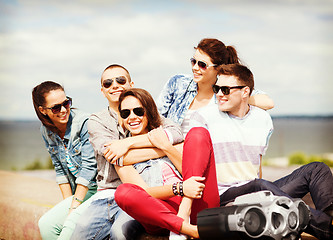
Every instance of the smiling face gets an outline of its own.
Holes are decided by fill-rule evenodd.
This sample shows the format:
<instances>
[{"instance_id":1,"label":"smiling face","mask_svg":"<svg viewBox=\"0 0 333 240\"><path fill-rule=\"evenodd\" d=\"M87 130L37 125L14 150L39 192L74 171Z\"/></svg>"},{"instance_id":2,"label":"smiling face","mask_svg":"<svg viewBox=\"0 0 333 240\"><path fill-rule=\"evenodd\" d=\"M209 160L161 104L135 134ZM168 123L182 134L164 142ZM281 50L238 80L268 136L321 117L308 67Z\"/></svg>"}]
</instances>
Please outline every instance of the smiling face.
<instances>
[{"instance_id":1,"label":"smiling face","mask_svg":"<svg viewBox=\"0 0 333 240\"><path fill-rule=\"evenodd\" d=\"M123 119L123 123L125 128L127 129L131 132L132 136L148 133L148 127L147 129L148 124L148 120L145 112L143 116L137 116L133 111L133 109L137 108L141 108L143 107L141 103L136 97L132 96L126 96L121 103L120 110L129 109L130 111L130 115L125 119Z\"/></svg>"},{"instance_id":2,"label":"smiling face","mask_svg":"<svg viewBox=\"0 0 333 240\"><path fill-rule=\"evenodd\" d=\"M193 78L196 83L206 83L212 85L215 83L217 76L217 70L212 66L213 64L210 57L204 52L198 49L197 49L193 57L195 59L198 61L202 61L206 63L209 67L205 69L200 68L197 62L193 67L192 65Z\"/></svg>"},{"instance_id":3,"label":"smiling face","mask_svg":"<svg viewBox=\"0 0 333 240\"><path fill-rule=\"evenodd\" d=\"M58 104L62 104L67 99L66 95L64 91L60 89L56 89L58 90L53 90L49 92L45 95L45 104L44 106L40 106L39 109L42 114L47 115L54 124L55 125L60 129L66 126L69 118L70 112L70 107L66 108L62 105L60 112L56 113L53 113L51 109L49 108L51 108Z\"/></svg>"},{"instance_id":4,"label":"smiling face","mask_svg":"<svg viewBox=\"0 0 333 240\"><path fill-rule=\"evenodd\" d=\"M133 82L130 82L130 78L128 72L123 69L124 68L118 67L113 67L115 68L108 69L104 71L101 78L102 86L101 90L103 95L108 99L110 105L115 104L113 103L118 103L120 94L125 90L130 88L133 87ZM103 86L103 81L104 81L108 79L113 79L111 86L107 88ZM122 76L126 78L126 82L125 84L121 84L116 81L115 78L119 77L123 77Z\"/></svg>"},{"instance_id":5,"label":"smiling face","mask_svg":"<svg viewBox=\"0 0 333 240\"><path fill-rule=\"evenodd\" d=\"M216 94L217 101L219 110L222 111L231 113L232 115L239 116L241 111L244 106L245 99L248 98L249 94L249 89L250 88L246 87L242 89L230 89L230 93L228 95L224 95L221 90ZM217 80L216 85L221 86L227 86L231 87L235 86L239 86L241 85L235 76L229 75L220 75Z\"/></svg>"}]
</instances>

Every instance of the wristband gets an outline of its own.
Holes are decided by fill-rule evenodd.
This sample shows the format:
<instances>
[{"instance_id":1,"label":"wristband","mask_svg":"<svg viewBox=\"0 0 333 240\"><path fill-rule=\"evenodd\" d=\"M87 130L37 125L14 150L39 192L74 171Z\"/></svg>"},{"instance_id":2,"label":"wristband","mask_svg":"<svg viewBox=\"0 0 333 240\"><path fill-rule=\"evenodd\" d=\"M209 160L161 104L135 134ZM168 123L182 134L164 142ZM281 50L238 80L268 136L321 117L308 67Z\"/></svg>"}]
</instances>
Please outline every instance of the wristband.
<instances>
[{"instance_id":1,"label":"wristband","mask_svg":"<svg viewBox=\"0 0 333 240\"><path fill-rule=\"evenodd\" d=\"M83 203L83 200L81 200L76 197L73 198L73 199L81 204Z\"/></svg>"},{"instance_id":2,"label":"wristband","mask_svg":"<svg viewBox=\"0 0 333 240\"><path fill-rule=\"evenodd\" d=\"M174 182L176 183L173 183L172 190L174 195L177 195L175 196L179 195L178 191L177 190L177 186L178 182Z\"/></svg>"},{"instance_id":3,"label":"wristband","mask_svg":"<svg viewBox=\"0 0 333 240\"><path fill-rule=\"evenodd\" d=\"M179 194L180 196L184 196L183 187L183 182L181 182L183 181L179 182Z\"/></svg>"}]
</instances>

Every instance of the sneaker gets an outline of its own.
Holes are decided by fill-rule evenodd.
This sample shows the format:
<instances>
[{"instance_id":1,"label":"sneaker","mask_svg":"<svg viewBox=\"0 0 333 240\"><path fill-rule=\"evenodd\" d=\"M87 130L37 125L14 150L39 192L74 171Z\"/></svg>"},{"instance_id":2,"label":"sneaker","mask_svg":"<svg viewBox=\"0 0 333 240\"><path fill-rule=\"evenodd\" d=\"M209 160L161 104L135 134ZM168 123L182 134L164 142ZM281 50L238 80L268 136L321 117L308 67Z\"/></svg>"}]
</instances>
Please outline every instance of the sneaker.
<instances>
[{"instance_id":1,"label":"sneaker","mask_svg":"<svg viewBox=\"0 0 333 240\"><path fill-rule=\"evenodd\" d=\"M171 231L170 230L169 240L186 240L187 238L188 237L182 234L177 234Z\"/></svg>"}]
</instances>

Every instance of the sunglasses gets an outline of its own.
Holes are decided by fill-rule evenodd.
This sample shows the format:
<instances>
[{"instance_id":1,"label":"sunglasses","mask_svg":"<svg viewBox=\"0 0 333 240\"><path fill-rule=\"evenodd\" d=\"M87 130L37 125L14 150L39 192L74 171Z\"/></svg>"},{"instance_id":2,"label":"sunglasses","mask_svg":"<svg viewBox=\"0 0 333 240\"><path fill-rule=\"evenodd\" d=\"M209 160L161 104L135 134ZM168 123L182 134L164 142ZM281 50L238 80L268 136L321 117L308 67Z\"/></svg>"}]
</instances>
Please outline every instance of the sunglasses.
<instances>
[{"instance_id":1,"label":"sunglasses","mask_svg":"<svg viewBox=\"0 0 333 240\"><path fill-rule=\"evenodd\" d=\"M133 113L138 116L140 117L144 116L145 111L144 108L140 107L138 107L133 109L132 108ZM129 116L131 112L131 110L129 109L123 109L121 110L120 111L120 115L123 119L127 119Z\"/></svg>"},{"instance_id":2,"label":"sunglasses","mask_svg":"<svg viewBox=\"0 0 333 240\"><path fill-rule=\"evenodd\" d=\"M213 85L212 88L213 88L213 92L216 94L221 90L224 95L228 95L230 94L230 90L233 89L241 89L247 86L233 86L231 87L227 86L223 86Z\"/></svg>"},{"instance_id":3,"label":"sunglasses","mask_svg":"<svg viewBox=\"0 0 333 240\"><path fill-rule=\"evenodd\" d=\"M112 84L114 80L119 84L124 85L126 82L126 78L123 76L119 76L121 77L116 77L112 79L108 79L104 80L102 84L104 88L109 88Z\"/></svg>"},{"instance_id":4,"label":"sunglasses","mask_svg":"<svg viewBox=\"0 0 333 240\"><path fill-rule=\"evenodd\" d=\"M197 62L199 67L200 68L202 69L205 70L209 67L214 66L218 66L215 64L209 65L203 61L198 61L194 58L191 58L190 61L191 61L192 67L196 65Z\"/></svg>"},{"instance_id":5,"label":"sunglasses","mask_svg":"<svg viewBox=\"0 0 333 240\"><path fill-rule=\"evenodd\" d=\"M50 108L44 107L44 109L49 109L53 112L52 113L56 114L60 112L62 107L65 107L67 109L71 107L72 103L72 98L68 97L67 98L63 103L54 105L54 106Z\"/></svg>"}]
</instances>

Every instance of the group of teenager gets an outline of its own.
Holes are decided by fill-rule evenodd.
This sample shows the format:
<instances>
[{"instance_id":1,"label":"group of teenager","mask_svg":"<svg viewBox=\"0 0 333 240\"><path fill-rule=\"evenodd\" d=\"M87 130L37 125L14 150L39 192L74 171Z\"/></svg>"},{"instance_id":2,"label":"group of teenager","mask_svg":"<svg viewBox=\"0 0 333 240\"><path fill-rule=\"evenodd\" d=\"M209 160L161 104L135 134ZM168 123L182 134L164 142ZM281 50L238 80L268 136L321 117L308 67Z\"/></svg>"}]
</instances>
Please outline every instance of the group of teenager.
<instances>
[{"instance_id":1,"label":"group of teenager","mask_svg":"<svg viewBox=\"0 0 333 240\"><path fill-rule=\"evenodd\" d=\"M273 128L271 117L266 110L271 109L275 103L264 93L254 88L253 74L246 66L241 65L235 47L227 46L218 39L205 38L199 42L191 59L193 75L176 75L166 83L156 103L150 94L144 89L135 88L127 68L117 64L110 65L103 72L101 78L101 91L108 102L108 107L100 112L89 115L72 107L72 99L65 94L65 90L60 84L50 81L43 82L33 89L32 95L35 112L42 123L41 133L55 168L57 181L64 199L43 215L38 222L42 239L135 239L143 232L155 235L169 235L169 239L199 238L196 217L201 210L231 204L237 196L262 190L270 190L274 195L301 198L310 192L316 209L311 209L311 219L305 231L321 239L332 239L333 195L333 178L330 168L323 163L317 162L304 165L285 177L272 182L262 179L262 157L266 151Z\"/></svg>"}]
</instances>

